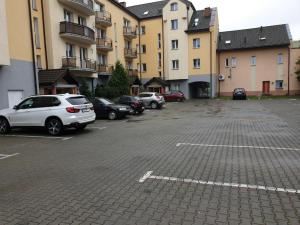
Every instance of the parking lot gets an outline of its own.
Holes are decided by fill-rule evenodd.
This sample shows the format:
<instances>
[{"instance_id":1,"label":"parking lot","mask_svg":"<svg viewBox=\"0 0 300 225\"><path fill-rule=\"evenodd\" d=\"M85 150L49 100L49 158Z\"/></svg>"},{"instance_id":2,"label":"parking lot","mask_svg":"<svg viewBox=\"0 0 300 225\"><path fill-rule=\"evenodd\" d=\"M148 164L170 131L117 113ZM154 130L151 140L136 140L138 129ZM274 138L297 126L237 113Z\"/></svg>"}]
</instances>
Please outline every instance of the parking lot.
<instances>
[{"instance_id":1,"label":"parking lot","mask_svg":"<svg viewBox=\"0 0 300 225\"><path fill-rule=\"evenodd\" d=\"M43 130L17 131L0 139L0 225L55 225L118 224L122 225L183 224L257 224L300 225L300 100L292 99L255 101L195 100L182 103L168 103L163 110L147 110L142 116L131 116L126 119L114 121L98 120L81 133L70 130L60 137L50 137Z\"/></svg>"}]
</instances>

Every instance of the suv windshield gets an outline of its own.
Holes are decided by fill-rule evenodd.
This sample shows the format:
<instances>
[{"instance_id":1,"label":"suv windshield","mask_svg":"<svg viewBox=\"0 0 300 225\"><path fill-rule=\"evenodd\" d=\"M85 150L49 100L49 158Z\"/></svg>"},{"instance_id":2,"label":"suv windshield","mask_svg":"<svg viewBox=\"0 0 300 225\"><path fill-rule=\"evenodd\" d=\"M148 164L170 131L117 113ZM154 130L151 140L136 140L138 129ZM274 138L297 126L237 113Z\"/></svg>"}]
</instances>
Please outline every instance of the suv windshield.
<instances>
[{"instance_id":1,"label":"suv windshield","mask_svg":"<svg viewBox=\"0 0 300 225\"><path fill-rule=\"evenodd\" d=\"M70 104L75 105L89 104L90 102L88 99L83 96L79 96L77 97L71 97L66 99Z\"/></svg>"}]
</instances>

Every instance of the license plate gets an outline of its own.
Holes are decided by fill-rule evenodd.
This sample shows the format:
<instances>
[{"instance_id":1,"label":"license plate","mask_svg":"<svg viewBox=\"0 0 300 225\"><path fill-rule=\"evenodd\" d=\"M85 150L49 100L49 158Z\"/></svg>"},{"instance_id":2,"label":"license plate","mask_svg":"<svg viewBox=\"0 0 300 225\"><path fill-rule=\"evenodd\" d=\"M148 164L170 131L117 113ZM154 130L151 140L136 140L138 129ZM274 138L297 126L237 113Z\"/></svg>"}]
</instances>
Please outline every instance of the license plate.
<instances>
[{"instance_id":1,"label":"license plate","mask_svg":"<svg viewBox=\"0 0 300 225\"><path fill-rule=\"evenodd\" d=\"M83 113L88 112L91 110L89 108L86 108L82 109L82 111Z\"/></svg>"}]
</instances>

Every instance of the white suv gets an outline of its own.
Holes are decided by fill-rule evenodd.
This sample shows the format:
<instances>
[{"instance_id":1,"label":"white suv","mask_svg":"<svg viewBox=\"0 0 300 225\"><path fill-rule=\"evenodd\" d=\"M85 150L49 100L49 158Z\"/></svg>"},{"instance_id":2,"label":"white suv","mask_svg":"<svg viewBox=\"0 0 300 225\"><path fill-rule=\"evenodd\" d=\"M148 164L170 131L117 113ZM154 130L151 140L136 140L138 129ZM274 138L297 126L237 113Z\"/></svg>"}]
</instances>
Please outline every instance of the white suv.
<instances>
[{"instance_id":1,"label":"white suv","mask_svg":"<svg viewBox=\"0 0 300 225\"><path fill-rule=\"evenodd\" d=\"M49 95L33 96L26 99L12 109L8 109L0 110L0 134L5 134L15 127L45 127L50 135L60 135L64 128L73 127L79 130L83 130L87 125L94 122L96 117L93 106L83 95L75 95L65 94L63 95Z\"/></svg>"}]
</instances>

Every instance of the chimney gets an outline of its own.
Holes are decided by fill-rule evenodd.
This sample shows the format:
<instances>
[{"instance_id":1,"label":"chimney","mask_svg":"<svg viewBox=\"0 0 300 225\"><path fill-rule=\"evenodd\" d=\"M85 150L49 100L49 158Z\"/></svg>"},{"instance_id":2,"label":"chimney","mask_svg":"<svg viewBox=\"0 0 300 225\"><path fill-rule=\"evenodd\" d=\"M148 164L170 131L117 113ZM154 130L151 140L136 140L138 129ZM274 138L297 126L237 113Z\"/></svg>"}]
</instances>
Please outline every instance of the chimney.
<instances>
[{"instance_id":1,"label":"chimney","mask_svg":"<svg viewBox=\"0 0 300 225\"><path fill-rule=\"evenodd\" d=\"M126 7L126 2L120 2L121 5L125 7Z\"/></svg>"},{"instance_id":2,"label":"chimney","mask_svg":"<svg viewBox=\"0 0 300 225\"><path fill-rule=\"evenodd\" d=\"M208 7L204 9L204 17L210 17L211 15L211 9L212 8Z\"/></svg>"}]
</instances>

